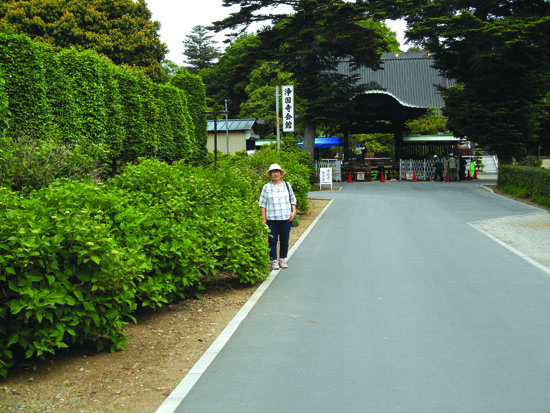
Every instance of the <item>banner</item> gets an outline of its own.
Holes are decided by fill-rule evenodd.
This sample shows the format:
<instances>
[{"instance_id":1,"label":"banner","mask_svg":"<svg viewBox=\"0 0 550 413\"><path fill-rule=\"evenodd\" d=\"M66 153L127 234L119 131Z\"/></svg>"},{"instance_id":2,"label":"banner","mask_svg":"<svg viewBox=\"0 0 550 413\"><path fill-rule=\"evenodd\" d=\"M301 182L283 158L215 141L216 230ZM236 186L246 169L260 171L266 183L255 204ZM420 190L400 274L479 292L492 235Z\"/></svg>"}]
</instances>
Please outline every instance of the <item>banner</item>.
<instances>
[{"instance_id":1,"label":"banner","mask_svg":"<svg viewBox=\"0 0 550 413\"><path fill-rule=\"evenodd\" d=\"M282 95L283 103L282 110L283 118L282 116L283 124L283 132L294 132L294 85L286 85L282 87Z\"/></svg>"}]
</instances>

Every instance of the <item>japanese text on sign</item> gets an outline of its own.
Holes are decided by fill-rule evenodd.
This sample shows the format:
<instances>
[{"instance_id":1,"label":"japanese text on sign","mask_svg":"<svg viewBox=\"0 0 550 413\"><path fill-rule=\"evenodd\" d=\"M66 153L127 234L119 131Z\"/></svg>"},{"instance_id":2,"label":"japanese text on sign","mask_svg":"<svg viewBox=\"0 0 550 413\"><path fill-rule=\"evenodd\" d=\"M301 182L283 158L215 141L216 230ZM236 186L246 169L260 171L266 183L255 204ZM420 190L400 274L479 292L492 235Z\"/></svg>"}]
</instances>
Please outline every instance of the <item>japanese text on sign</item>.
<instances>
[{"instance_id":1,"label":"japanese text on sign","mask_svg":"<svg viewBox=\"0 0 550 413\"><path fill-rule=\"evenodd\" d=\"M322 185L330 185L332 191L332 168L320 168L320 181L319 179L320 186L321 191L322 189Z\"/></svg>"},{"instance_id":2,"label":"japanese text on sign","mask_svg":"<svg viewBox=\"0 0 550 413\"><path fill-rule=\"evenodd\" d=\"M282 108L283 118L283 132L294 132L294 85L287 85L282 87L282 94L283 104Z\"/></svg>"}]
</instances>

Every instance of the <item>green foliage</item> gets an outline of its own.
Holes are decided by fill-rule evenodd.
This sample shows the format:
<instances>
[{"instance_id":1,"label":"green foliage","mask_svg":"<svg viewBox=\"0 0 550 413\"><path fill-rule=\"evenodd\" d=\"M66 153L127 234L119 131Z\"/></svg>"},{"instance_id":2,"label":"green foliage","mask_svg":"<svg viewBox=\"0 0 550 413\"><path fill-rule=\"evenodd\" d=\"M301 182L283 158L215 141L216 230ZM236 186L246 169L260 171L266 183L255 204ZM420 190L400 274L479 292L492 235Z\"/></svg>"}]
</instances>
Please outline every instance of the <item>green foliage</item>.
<instances>
[{"instance_id":1,"label":"green foliage","mask_svg":"<svg viewBox=\"0 0 550 413\"><path fill-rule=\"evenodd\" d=\"M540 168L542 165L542 159L532 156L526 156L519 164L520 166L524 166L535 167Z\"/></svg>"},{"instance_id":2,"label":"green foliage","mask_svg":"<svg viewBox=\"0 0 550 413\"><path fill-rule=\"evenodd\" d=\"M256 196L245 177L231 170L214 173L206 169L195 168L179 163L171 166L160 161L145 160L139 165L128 166L123 173L105 185L78 181L58 180L24 198L5 187L0 188L0 288L3 292L0 303L0 375L4 375L14 360L55 353L56 349L95 339L99 350L108 346L112 351L124 348L123 328L138 306L156 308L164 304L195 294L201 288L201 282L221 271L232 273L242 282L252 284L264 279L268 273L267 235L259 218Z\"/></svg>"},{"instance_id":3,"label":"green foliage","mask_svg":"<svg viewBox=\"0 0 550 413\"><path fill-rule=\"evenodd\" d=\"M0 138L0 186L6 187L23 195L38 189L45 188L56 179L64 177L74 179L89 177L96 181L100 181L101 172L101 164L98 160L104 156L101 146L93 145L87 142L75 143L69 146L52 139L37 141L25 136L15 139L7 137Z\"/></svg>"},{"instance_id":4,"label":"green foliage","mask_svg":"<svg viewBox=\"0 0 550 413\"><path fill-rule=\"evenodd\" d=\"M156 92L156 96L159 109L157 134L159 141L159 148L156 154L157 158L170 162L182 159L193 159L193 155L195 151L194 143L191 137L191 133L194 129L192 123L192 119L187 106L187 100L182 92L175 87L170 85L155 86Z\"/></svg>"},{"instance_id":5,"label":"green foliage","mask_svg":"<svg viewBox=\"0 0 550 413\"><path fill-rule=\"evenodd\" d=\"M48 48L40 44L31 42L26 36L8 35L0 32L0 69L3 73L3 77L5 81L4 89L9 103L6 134L10 136L17 136L23 133L36 136L42 136L47 133L48 128L52 121L51 108L48 104L48 86L45 75L44 54L48 53Z\"/></svg>"},{"instance_id":6,"label":"green foliage","mask_svg":"<svg viewBox=\"0 0 550 413\"><path fill-rule=\"evenodd\" d=\"M518 197L530 199L543 206L550 207L550 171L542 168L525 167L505 165L499 167L498 182L498 187L504 192Z\"/></svg>"},{"instance_id":7,"label":"green foliage","mask_svg":"<svg viewBox=\"0 0 550 413\"><path fill-rule=\"evenodd\" d=\"M487 2L453 0L441 2L392 2L382 1L390 15L398 11L404 14L408 25L407 38L426 48L432 53L435 65L445 76L456 81L457 85L444 94L445 104L444 113L449 119L448 126L456 136L466 136L471 140L490 149L499 156L501 163L509 163L512 157L523 157L529 149L536 149L546 135L543 124L548 117L547 97L550 86L550 62L547 56L550 51L550 1L523 1Z\"/></svg>"},{"instance_id":8,"label":"green foliage","mask_svg":"<svg viewBox=\"0 0 550 413\"><path fill-rule=\"evenodd\" d=\"M192 28L192 34L187 36L183 42L184 48L184 54L187 58L187 62L191 70L196 73L205 68L213 68L216 60L221 56L216 46L216 42L212 40L213 36L208 34L208 30L203 26L197 25Z\"/></svg>"},{"instance_id":9,"label":"green foliage","mask_svg":"<svg viewBox=\"0 0 550 413\"><path fill-rule=\"evenodd\" d=\"M202 113L205 109L206 94L205 87L201 79L198 75L194 75L183 69L170 79L170 84L183 91L187 100L187 109L191 118L191 122L189 130L189 135L193 137L192 154L188 159L197 162L201 162L205 159L207 152L206 146L208 137L207 128L207 122L205 117Z\"/></svg>"},{"instance_id":10,"label":"green foliage","mask_svg":"<svg viewBox=\"0 0 550 413\"><path fill-rule=\"evenodd\" d=\"M0 137L4 135L7 128L8 110L9 100L8 96L6 92L6 82L4 78L1 69L0 72Z\"/></svg>"},{"instance_id":11,"label":"green foliage","mask_svg":"<svg viewBox=\"0 0 550 413\"><path fill-rule=\"evenodd\" d=\"M394 150L394 142L393 135L387 134L376 134L372 135L366 134L354 134L353 138L352 148L358 143L362 143L365 147L367 152L375 153L380 154L393 154Z\"/></svg>"},{"instance_id":12,"label":"green foliage","mask_svg":"<svg viewBox=\"0 0 550 413\"><path fill-rule=\"evenodd\" d=\"M166 45L159 40L160 23L151 21L152 16L144 0L88 0L84 2L79 0L44 0L40 1L4 0L0 6L0 24L4 23L18 33L27 35L31 38L58 48L76 47L80 50L93 50L106 56L118 65L126 64L130 66L142 68L152 80L161 81L162 77L160 64L167 51Z\"/></svg>"},{"instance_id":13,"label":"green foliage","mask_svg":"<svg viewBox=\"0 0 550 413\"><path fill-rule=\"evenodd\" d=\"M65 49L58 54L60 62L67 76L62 77L73 93L75 108L74 116L77 120L76 129L77 136L87 136L96 143L104 143L107 139L107 106L105 101L110 85L105 82L105 70L108 64L107 60L98 56L96 52L90 51L78 52L74 49Z\"/></svg>"},{"instance_id":14,"label":"green foliage","mask_svg":"<svg viewBox=\"0 0 550 413\"><path fill-rule=\"evenodd\" d=\"M304 149L313 159L315 131L318 124L329 126L342 123L351 111L353 98L362 92L363 88L357 84L357 76L339 73L337 69L342 57L349 59L352 70L360 65L377 70L380 64L380 51L386 48L385 34L371 25L361 23L371 17L366 2L349 2L341 0L301 1L293 3L291 12L280 14L261 13L264 9L278 3L262 0L225 0L224 5L240 5L240 10L222 21L214 23L217 28L233 28L250 23L251 19L258 20L274 19L276 23L263 29L258 35L264 60L278 61L285 72L292 73L297 95L306 101L304 120Z\"/></svg>"},{"instance_id":15,"label":"green foliage","mask_svg":"<svg viewBox=\"0 0 550 413\"><path fill-rule=\"evenodd\" d=\"M289 85L293 83L291 79L292 75L281 71L278 62L264 62L251 72L249 83L245 89L248 99L241 104L240 113L240 118L250 118L261 119L262 123L259 127L259 134L263 137L270 134L275 134L277 126L276 121L276 86L279 86L279 108L282 108L282 93L281 86L285 85ZM295 113L297 120L297 128L300 129L299 120L303 112L305 101L298 96L295 96Z\"/></svg>"},{"instance_id":16,"label":"green foliage","mask_svg":"<svg viewBox=\"0 0 550 413\"><path fill-rule=\"evenodd\" d=\"M80 52L75 49L64 49L58 53L24 36L0 33L0 70L3 74L0 83L0 126L8 137L18 139L23 136L34 141L53 139L71 145L85 141L90 145L100 145L107 155L100 160L110 161L114 173L117 161L128 162L135 161L140 157L158 158L171 162L181 159L200 160L206 152L206 123L202 114L205 98L201 78L182 75L177 78L184 87L179 90L171 86L155 84L139 70L116 66L106 58L90 50Z\"/></svg>"},{"instance_id":17,"label":"green foliage","mask_svg":"<svg viewBox=\"0 0 550 413\"><path fill-rule=\"evenodd\" d=\"M406 125L409 130L411 135L437 135L438 133L442 133L447 132L447 118L437 113L437 108L433 107L429 108L427 114L422 116L418 119L406 122Z\"/></svg>"},{"instance_id":18,"label":"green foliage","mask_svg":"<svg viewBox=\"0 0 550 413\"><path fill-rule=\"evenodd\" d=\"M287 142L284 138L279 152L274 144L264 147L260 150L255 152L253 156L247 156L246 153L242 154L238 154L232 157L222 157L219 161L219 170L226 171L235 171L236 174L243 177L244 182L248 184L249 191L256 200L258 199L264 184L270 181L269 177L265 174L271 164L278 163L286 172L283 179L289 182L292 186L295 195L297 199L297 208L301 211L307 211L309 206L307 195L311 187L310 182L315 179L315 171L308 154L301 149L291 137Z\"/></svg>"},{"instance_id":19,"label":"green foliage","mask_svg":"<svg viewBox=\"0 0 550 413\"><path fill-rule=\"evenodd\" d=\"M240 112L240 105L248 99L245 90L249 82L249 77L252 71L259 65L260 58L257 53L261 46L257 36L244 33L240 35L230 46L228 46L216 65L213 69L202 69L199 74L206 86L206 94L213 103L221 104L228 100L228 110L233 118Z\"/></svg>"}]
</instances>

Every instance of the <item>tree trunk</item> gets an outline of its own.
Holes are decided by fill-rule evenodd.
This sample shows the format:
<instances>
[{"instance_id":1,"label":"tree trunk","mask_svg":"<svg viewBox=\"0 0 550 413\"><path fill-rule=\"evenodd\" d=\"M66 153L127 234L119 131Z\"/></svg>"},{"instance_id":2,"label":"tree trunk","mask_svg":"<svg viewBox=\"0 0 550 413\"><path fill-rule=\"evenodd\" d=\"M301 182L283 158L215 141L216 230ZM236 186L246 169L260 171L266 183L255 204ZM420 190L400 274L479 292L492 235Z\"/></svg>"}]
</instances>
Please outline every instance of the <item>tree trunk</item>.
<instances>
[{"instance_id":1,"label":"tree trunk","mask_svg":"<svg viewBox=\"0 0 550 413\"><path fill-rule=\"evenodd\" d=\"M303 150L309 153L311 160L314 160L315 135L316 129L316 124L308 120L305 120L304 125L304 139Z\"/></svg>"}]
</instances>

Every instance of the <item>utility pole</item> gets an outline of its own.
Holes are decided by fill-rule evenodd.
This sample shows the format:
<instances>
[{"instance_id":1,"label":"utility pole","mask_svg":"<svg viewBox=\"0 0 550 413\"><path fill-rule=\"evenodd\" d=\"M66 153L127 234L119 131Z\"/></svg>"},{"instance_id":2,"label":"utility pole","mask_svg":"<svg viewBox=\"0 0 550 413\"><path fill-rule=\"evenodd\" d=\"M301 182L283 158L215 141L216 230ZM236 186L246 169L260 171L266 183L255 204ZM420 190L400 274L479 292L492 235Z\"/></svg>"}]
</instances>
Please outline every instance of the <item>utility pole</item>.
<instances>
[{"instance_id":1,"label":"utility pole","mask_svg":"<svg viewBox=\"0 0 550 413\"><path fill-rule=\"evenodd\" d=\"M227 115L228 112L225 110L221 111L203 111L202 114L207 115L213 115L214 117L214 170L216 173L217 169L217 117L219 114L223 114Z\"/></svg>"},{"instance_id":2,"label":"utility pole","mask_svg":"<svg viewBox=\"0 0 550 413\"><path fill-rule=\"evenodd\" d=\"M227 154L229 154L230 151L229 146L229 142L228 123L228 101L226 98L225 103L225 113L226 111L225 118L226 137Z\"/></svg>"}]
</instances>

